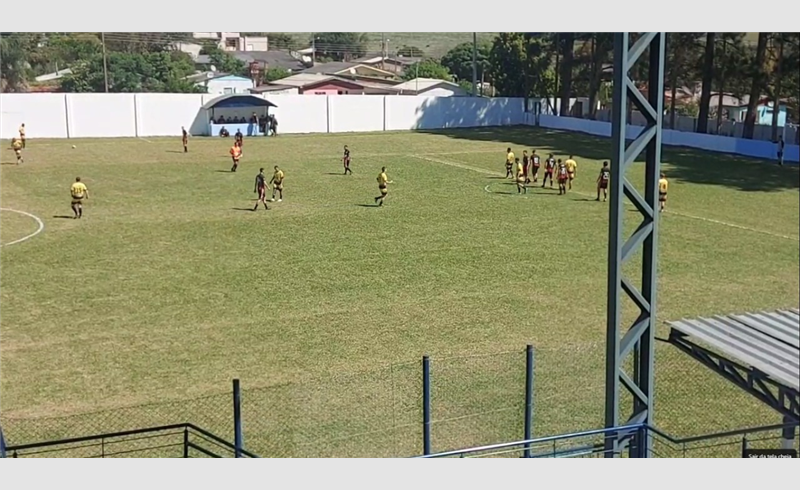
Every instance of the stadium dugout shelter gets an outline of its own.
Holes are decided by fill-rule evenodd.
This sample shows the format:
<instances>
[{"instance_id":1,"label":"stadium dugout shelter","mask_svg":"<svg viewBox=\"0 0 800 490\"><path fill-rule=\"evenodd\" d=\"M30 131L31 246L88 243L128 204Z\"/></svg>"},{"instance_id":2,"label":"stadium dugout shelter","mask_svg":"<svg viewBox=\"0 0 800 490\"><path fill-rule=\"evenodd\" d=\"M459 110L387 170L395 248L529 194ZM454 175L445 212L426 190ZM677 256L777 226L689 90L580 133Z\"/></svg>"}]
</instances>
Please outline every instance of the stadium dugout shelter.
<instances>
[{"instance_id":1,"label":"stadium dugout shelter","mask_svg":"<svg viewBox=\"0 0 800 490\"><path fill-rule=\"evenodd\" d=\"M705 366L761 401L782 415L784 424L797 424L800 419L800 312L797 308L770 312L750 313L681 320L668 322L670 328L669 342ZM782 446L787 449L793 448L795 427L786 427L782 437Z\"/></svg>"},{"instance_id":2,"label":"stadium dugout shelter","mask_svg":"<svg viewBox=\"0 0 800 490\"><path fill-rule=\"evenodd\" d=\"M247 136L264 135L258 123L251 122L251 118L254 113L262 121L267 119L269 115L269 109L277 105L259 96L247 94L231 94L218 97L209 101L201 107L206 111L206 120L209 121L208 126L209 136L217 136L224 126L232 136L238 129ZM228 122L216 124L218 117L244 119L245 123L236 123Z\"/></svg>"}]
</instances>

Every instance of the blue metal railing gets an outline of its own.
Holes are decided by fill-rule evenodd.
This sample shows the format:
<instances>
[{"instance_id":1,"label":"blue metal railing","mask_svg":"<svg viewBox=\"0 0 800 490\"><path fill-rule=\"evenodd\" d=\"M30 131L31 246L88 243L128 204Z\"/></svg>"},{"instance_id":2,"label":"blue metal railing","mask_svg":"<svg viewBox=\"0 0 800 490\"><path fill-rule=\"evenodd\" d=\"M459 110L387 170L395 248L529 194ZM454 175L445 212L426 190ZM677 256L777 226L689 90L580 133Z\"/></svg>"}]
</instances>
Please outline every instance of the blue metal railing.
<instances>
[{"instance_id":1,"label":"blue metal railing","mask_svg":"<svg viewBox=\"0 0 800 490\"><path fill-rule=\"evenodd\" d=\"M14 458L23 457L97 457L101 458L112 457L141 457L145 455L160 457L180 457L187 458L196 456L217 458L230 457L243 457L254 458L258 456L241 448L206 430L189 423L183 423L72 438L6 446L6 457Z\"/></svg>"},{"instance_id":2,"label":"blue metal railing","mask_svg":"<svg viewBox=\"0 0 800 490\"><path fill-rule=\"evenodd\" d=\"M741 453L741 449L749 444L766 444L773 447L789 433L794 447L800 450L800 440L796 435L799 422L794 423L769 425L683 438L673 437L654 427L643 424L635 424L613 428L607 428L468 448L418 456L418 458L471 457L488 457L509 456L538 458L555 457L597 457L609 454L606 443L610 440L617 440L615 456L620 456L624 450L635 457L738 457Z\"/></svg>"}]
</instances>

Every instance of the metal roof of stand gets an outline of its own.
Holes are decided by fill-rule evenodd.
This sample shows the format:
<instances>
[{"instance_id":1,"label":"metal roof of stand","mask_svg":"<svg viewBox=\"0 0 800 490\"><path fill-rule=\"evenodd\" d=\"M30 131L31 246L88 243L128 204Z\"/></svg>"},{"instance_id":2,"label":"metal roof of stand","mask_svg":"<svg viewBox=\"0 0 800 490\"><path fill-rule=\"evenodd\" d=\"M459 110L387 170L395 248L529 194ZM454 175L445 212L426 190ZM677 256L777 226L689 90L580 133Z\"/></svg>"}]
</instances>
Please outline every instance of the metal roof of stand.
<instances>
[{"instance_id":1,"label":"metal roof of stand","mask_svg":"<svg viewBox=\"0 0 800 490\"><path fill-rule=\"evenodd\" d=\"M770 312L746 313L667 322L671 327L669 342L733 383L764 402L785 416L800 420L800 312L797 308Z\"/></svg>"}]
</instances>

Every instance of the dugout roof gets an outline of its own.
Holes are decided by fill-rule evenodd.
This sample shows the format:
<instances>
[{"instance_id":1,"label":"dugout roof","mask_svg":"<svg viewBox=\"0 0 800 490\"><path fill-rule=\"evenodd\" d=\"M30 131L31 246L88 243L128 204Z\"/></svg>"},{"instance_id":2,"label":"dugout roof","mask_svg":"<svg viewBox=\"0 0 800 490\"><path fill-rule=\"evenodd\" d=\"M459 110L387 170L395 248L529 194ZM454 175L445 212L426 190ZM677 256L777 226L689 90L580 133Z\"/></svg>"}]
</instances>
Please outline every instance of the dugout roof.
<instances>
[{"instance_id":1,"label":"dugout roof","mask_svg":"<svg viewBox=\"0 0 800 490\"><path fill-rule=\"evenodd\" d=\"M669 341L673 344L722 376L738 385L785 415L800 419L800 312L797 308L770 312L735 314L706 318L686 319L668 322L671 328Z\"/></svg>"},{"instance_id":2,"label":"dugout roof","mask_svg":"<svg viewBox=\"0 0 800 490\"><path fill-rule=\"evenodd\" d=\"M237 108L254 107L277 107L277 105L261 97L245 94L228 94L213 99L204 104L203 109Z\"/></svg>"}]
</instances>

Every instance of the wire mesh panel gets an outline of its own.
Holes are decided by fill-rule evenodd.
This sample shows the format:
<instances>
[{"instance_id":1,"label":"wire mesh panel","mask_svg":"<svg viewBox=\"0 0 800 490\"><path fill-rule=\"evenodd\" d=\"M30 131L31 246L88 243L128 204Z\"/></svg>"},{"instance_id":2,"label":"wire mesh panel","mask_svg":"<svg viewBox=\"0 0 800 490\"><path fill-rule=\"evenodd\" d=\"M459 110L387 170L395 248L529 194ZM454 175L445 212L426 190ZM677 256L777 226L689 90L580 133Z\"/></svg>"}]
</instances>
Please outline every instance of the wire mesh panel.
<instances>
[{"instance_id":1,"label":"wire mesh panel","mask_svg":"<svg viewBox=\"0 0 800 490\"><path fill-rule=\"evenodd\" d=\"M2 424L8 446L118 432L148 427L191 422L221 436L232 436L233 421L231 407L232 403L230 393L225 393L198 398L155 404L148 404L60 417L22 418L2 418Z\"/></svg>"},{"instance_id":2,"label":"wire mesh panel","mask_svg":"<svg viewBox=\"0 0 800 490\"><path fill-rule=\"evenodd\" d=\"M598 428L603 426L604 396L604 356L602 344L591 344L566 345L556 347L536 348L534 395L533 437L548 436Z\"/></svg>"},{"instance_id":3,"label":"wire mesh panel","mask_svg":"<svg viewBox=\"0 0 800 490\"><path fill-rule=\"evenodd\" d=\"M515 352L431 360L432 451L443 451L459 448L521 439L523 435L525 392L525 353L523 349Z\"/></svg>"},{"instance_id":4,"label":"wire mesh panel","mask_svg":"<svg viewBox=\"0 0 800 490\"><path fill-rule=\"evenodd\" d=\"M242 396L242 406L246 447L262 457L387 457L410 456L421 452L421 377L418 363L406 363L355 373L339 373L314 377L304 381L266 388L245 389Z\"/></svg>"}]
</instances>

